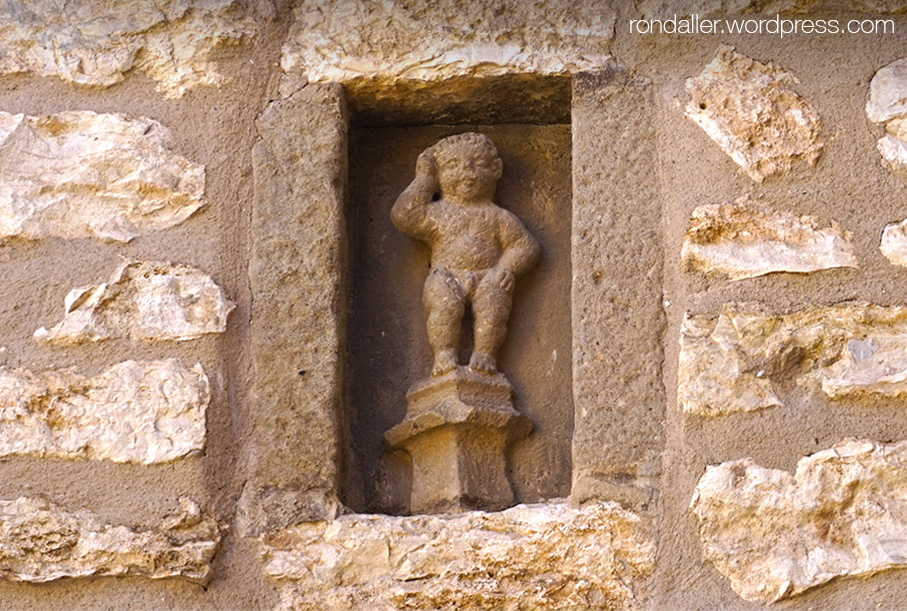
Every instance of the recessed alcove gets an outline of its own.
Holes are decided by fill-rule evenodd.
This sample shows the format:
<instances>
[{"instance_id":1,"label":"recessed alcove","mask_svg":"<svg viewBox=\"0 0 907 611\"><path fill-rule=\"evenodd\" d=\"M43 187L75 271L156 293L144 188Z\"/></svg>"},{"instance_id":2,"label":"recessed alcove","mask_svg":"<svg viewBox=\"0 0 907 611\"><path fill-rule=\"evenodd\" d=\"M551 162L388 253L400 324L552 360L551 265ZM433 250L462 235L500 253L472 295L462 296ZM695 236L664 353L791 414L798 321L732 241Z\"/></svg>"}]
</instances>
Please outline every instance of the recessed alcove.
<instances>
[{"instance_id":1,"label":"recessed alcove","mask_svg":"<svg viewBox=\"0 0 907 611\"><path fill-rule=\"evenodd\" d=\"M532 502L569 495L571 483L571 442L573 427L570 308L571 274L571 126L566 123L532 123L389 125L385 122L352 117L349 138L349 186L346 219L350 249L347 325L346 385L343 503L357 512L406 513L405 494L399 483L407 468L405 461L385 460L383 434L405 418L407 389L415 382L428 377L432 358L425 327L422 289L430 264L428 247L398 232L389 218L392 205L414 177L417 155L445 136L468 131L482 132L493 140L505 165L494 202L514 213L542 244L542 255L537 267L517 279L507 336L497 363L514 387L514 407L534 422L533 434L512 446L508 458L509 476L517 502ZM468 362L471 334L466 323L460 364ZM570 116L569 107L557 116Z\"/></svg>"}]
</instances>

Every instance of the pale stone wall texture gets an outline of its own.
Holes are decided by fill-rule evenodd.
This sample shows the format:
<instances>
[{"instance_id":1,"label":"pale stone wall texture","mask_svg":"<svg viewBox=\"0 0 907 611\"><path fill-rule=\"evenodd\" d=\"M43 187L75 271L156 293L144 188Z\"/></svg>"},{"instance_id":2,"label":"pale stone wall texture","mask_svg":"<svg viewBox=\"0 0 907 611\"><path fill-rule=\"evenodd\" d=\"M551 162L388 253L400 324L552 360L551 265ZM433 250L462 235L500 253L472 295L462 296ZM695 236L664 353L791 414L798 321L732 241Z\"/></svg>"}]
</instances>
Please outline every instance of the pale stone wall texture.
<instances>
[{"instance_id":1,"label":"pale stone wall texture","mask_svg":"<svg viewBox=\"0 0 907 611\"><path fill-rule=\"evenodd\" d=\"M907 0L860 0L11 0L0 3L0 604L0 609L552 609L727 610L903 608L907 593L907 174ZM505 460L515 505L500 511L407 515L411 459L387 450L382 437L406 413L406 390L430 370L421 291L431 253L393 228L389 209L412 178L419 153L442 137L473 130L495 141L504 167L494 201L517 216L542 245L539 264L518 279L500 365L513 387L513 406L534 423L532 434L510 445ZM709 33L639 33L640 18L675 24L694 15L718 24ZM864 27L860 34L773 33L787 18ZM732 33L726 20L755 24L762 33Z\"/></svg>"}]
</instances>

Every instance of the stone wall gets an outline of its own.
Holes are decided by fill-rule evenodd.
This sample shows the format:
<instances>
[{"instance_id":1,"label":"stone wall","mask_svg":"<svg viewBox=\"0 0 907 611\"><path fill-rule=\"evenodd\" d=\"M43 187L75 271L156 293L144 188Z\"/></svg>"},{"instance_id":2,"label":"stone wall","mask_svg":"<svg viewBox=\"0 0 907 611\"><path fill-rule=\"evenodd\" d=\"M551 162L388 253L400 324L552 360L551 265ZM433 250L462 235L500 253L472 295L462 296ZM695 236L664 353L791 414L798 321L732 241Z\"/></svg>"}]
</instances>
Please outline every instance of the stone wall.
<instances>
[{"instance_id":1,"label":"stone wall","mask_svg":"<svg viewBox=\"0 0 907 611\"><path fill-rule=\"evenodd\" d=\"M896 608L907 590L907 483L902 479L907 437L907 123L907 3L893 0L482 1L234 0L131 2L23 0L0 4L0 507L0 609L502 609ZM517 279L508 334L498 360L506 393L525 425L500 457L514 505L500 510L413 515L408 501L414 458L390 447L386 432L411 414L407 391L429 372L421 287L434 255L395 229L389 210L412 179L420 152L447 135L469 131L490 135L504 167L494 200L514 214L541 245L538 265ZM773 20L886 20L886 34L641 34L630 27L638 19Z\"/></svg>"}]
</instances>

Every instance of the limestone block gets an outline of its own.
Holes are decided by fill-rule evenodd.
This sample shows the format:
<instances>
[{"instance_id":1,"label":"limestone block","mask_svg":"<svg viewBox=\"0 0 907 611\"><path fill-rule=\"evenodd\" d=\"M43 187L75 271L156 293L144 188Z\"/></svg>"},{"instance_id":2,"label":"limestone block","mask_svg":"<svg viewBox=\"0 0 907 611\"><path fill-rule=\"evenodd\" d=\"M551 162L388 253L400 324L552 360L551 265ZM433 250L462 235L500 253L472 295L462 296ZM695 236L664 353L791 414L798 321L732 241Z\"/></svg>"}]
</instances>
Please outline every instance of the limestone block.
<instances>
[{"instance_id":1,"label":"limestone block","mask_svg":"<svg viewBox=\"0 0 907 611\"><path fill-rule=\"evenodd\" d=\"M144 232L164 229L181 223L204 204L205 169L171 150L169 130L156 121L143 117L133 118L118 114L102 114L89 111L70 111L46 116L31 116L0 112L0 160L3 170L0 180L0 240L13 236L34 239L53 236L67 238L91 237L126 242Z\"/></svg>"},{"instance_id":2,"label":"limestone block","mask_svg":"<svg viewBox=\"0 0 907 611\"><path fill-rule=\"evenodd\" d=\"M639 517L613 503L593 502L578 506L559 501L546 504L520 505L499 513L472 512L445 516L394 517L370 515L345 515L332 522L319 522L288 528L263 538L263 571L278 584L283 610L324 609L553 609L557 608L618 609L637 608L633 586L653 570L655 548L644 532Z\"/></svg>"},{"instance_id":3,"label":"limestone block","mask_svg":"<svg viewBox=\"0 0 907 611\"><path fill-rule=\"evenodd\" d=\"M907 266L907 218L903 221L887 225L883 232L880 245L880 249L882 253L892 264L902 266ZM907 142L903 145L907 148Z\"/></svg>"},{"instance_id":4,"label":"limestone block","mask_svg":"<svg viewBox=\"0 0 907 611\"><path fill-rule=\"evenodd\" d=\"M671 19L675 16L679 19L689 19L691 15L695 14L702 18L709 16L724 16L742 13L750 13L757 11L767 15L782 12L802 13L806 12L822 1L820 0L642 0L638 5L641 19Z\"/></svg>"},{"instance_id":5,"label":"limestone block","mask_svg":"<svg viewBox=\"0 0 907 611\"><path fill-rule=\"evenodd\" d=\"M907 564L907 472L903 467L907 458L907 441L888 446L865 440L849 440L800 460L794 474L759 466L750 459L736 460L709 467L697 485L690 509L698 519L704 555L729 580L734 591L746 600L771 602L790 597L841 576L863 576Z\"/></svg>"},{"instance_id":6,"label":"limestone block","mask_svg":"<svg viewBox=\"0 0 907 611\"><path fill-rule=\"evenodd\" d=\"M833 220L830 227L819 230L816 218L808 216L799 217L784 211L776 211L762 206L721 204L700 206L693 212L690 225L683 243L682 259L685 270L726 277L732 280L755 277L775 272L797 272L804 273L838 267L858 267L848 232L842 231Z\"/></svg>"},{"instance_id":7,"label":"limestone block","mask_svg":"<svg viewBox=\"0 0 907 611\"><path fill-rule=\"evenodd\" d=\"M891 396L907 393L907 307L884 307L859 301L827 307L812 306L787 314L770 314L756 304L725 304L718 317L687 315L682 325L679 364L679 398L685 412L700 415L715 415L780 406L780 402L773 389L774 380L793 379L805 388L820 387L830 398L859 393L873 393Z\"/></svg>"},{"instance_id":8,"label":"limestone block","mask_svg":"<svg viewBox=\"0 0 907 611\"><path fill-rule=\"evenodd\" d=\"M218 525L212 518L202 514L198 506L189 499L180 498L180 512L153 529L140 529L103 522L91 511L70 511L46 499L22 497L15 500L0 500L0 576L9 581L45 582L68 577L131 575L153 578L180 577L205 585L212 576L211 563L221 539Z\"/></svg>"},{"instance_id":9,"label":"limestone block","mask_svg":"<svg viewBox=\"0 0 907 611\"><path fill-rule=\"evenodd\" d=\"M820 137L820 118L811 105L797 95L791 87L798 82L793 75L771 62L764 64L740 54L731 47L722 44L711 64L707 65L699 76L687 80L686 87L692 97L685 111L750 177L759 182L769 175L788 173L795 163L803 162L814 165L823 147Z\"/></svg>"},{"instance_id":10,"label":"limestone block","mask_svg":"<svg viewBox=\"0 0 907 611\"><path fill-rule=\"evenodd\" d=\"M312 82L340 82L346 84L359 80L390 85L400 80L437 81L466 76L489 77L518 73L560 75L601 68L609 57L616 13L607 6L593 0L545 0L529 3L515 3L502 0L446 0L430 3L412 3L396 0L381 3L352 0L326 3L321 0L303 0L295 10L295 20L283 50L282 67L287 73L304 75Z\"/></svg>"},{"instance_id":11,"label":"limestone block","mask_svg":"<svg viewBox=\"0 0 907 611\"><path fill-rule=\"evenodd\" d=\"M0 367L0 456L27 454L68 458L85 458L149 464L171 461L190 453L203 451L205 440L205 412L211 398L208 379L200 363L189 369L177 358L139 362L130 360L111 367L93 378L86 378L70 370L50 371L36 374L26 370Z\"/></svg>"},{"instance_id":12,"label":"limestone block","mask_svg":"<svg viewBox=\"0 0 907 611\"><path fill-rule=\"evenodd\" d=\"M224 296L222 289L208 276L191 266L161 262L130 261L122 263L106 283L73 289L65 298L65 317L49 331L43 327L34 332L37 340L62 345L73 345L113 338L127 337L133 340L191 340L209 333L225 332L227 317L235 305Z\"/></svg>"},{"instance_id":13,"label":"limestone block","mask_svg":"<svg viewBox=\"0 0 907 611\"><path fill-rule=\"evenodd\" d=\"M866 106L866 114L871 122L884 126L887 133L878 140L877 147L885 164L894 174L907 177L907 130L904 121L907 115L907 58L895 61L880 69L873 77L870 83L870 96Z\"/></svg>"},{"instance_id":14,"label":"limestone block","mask_svg":"<svg viewBox=\"0 0 907 611\"><path fill-rule=\"evenodd\" d=\"M119 2L107 0L92 0L60 4L53 0L14 0L0 4L0 74L30 73L42 76L56 76L66 81L86 85L106 87L122 81L125 73L136 68L158 82L157 89L170 98L180 97L189 89L198 85L219 85L227 80L218 71L212 55L224 46L237 44L245 37L252 37L256 31L255 16L267 16L273 10L266 2L248 3L255 8L244 8L244 4L235 0L160 0L153 2Z\"/></svg>"}]
</instances>

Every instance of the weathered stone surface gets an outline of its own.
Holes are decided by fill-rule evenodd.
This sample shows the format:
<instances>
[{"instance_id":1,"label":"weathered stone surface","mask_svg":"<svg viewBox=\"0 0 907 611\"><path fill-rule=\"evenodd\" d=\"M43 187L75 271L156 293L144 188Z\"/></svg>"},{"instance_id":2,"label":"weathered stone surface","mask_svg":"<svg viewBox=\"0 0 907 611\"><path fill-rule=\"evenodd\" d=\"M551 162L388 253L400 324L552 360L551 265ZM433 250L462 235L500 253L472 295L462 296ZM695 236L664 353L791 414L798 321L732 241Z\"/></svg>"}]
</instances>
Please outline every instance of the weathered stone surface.
<instances>
[{"instance_id":1,"label":"weathered stone surface","mask_svg":"<svg viewBox=\"0 0 907 611\"><path fill-rule=\"evenodd\" d=\"M35 239L51 236L70 238L92 237L126 242L143 232L163 229L181 223L204 204L205 168L173 152L169 146L170 132L157 121L142 117L132 118L118 114L101 114L89 111L69 111L40 117L0 112L0 160L3 170L0 180L0 240L13 236Z\"/></svg>"},{"instance_id":2,"label":"weathered stone surface","mask_svg":"<svg viewBox=\"0 0 907 611\"><path fill-rule=\"evenodd\" d=\"M249 447L251 471L239 504L237 521L240 532L258 534L289 525L333 517L338 506L341 401L344 378L342 370L346 299L344 202L347 166L346 113L341 86L310 84L287 99L271 103L256 123L262 139L253 150L255 189L251 231L252 244L249 271L252 294L251 340L252 368L249 415L254 427Z\"/></svg>"},{"instance_id":3,"label":"weathered stone surface","mask_svg":"<svg viewBox=\"0 0 907 611\"><path fill-rule=\"evenodd\" d=\"M907 58L897 60L880 69L870 81L870 96L866 106L866 113L869 120L885 127L887 133L878 140L877 147L886 166L895 174L907 177L907 126L905 122L907 113Z\"/></svg>"},{"instance_id":4,"label":"weathered stone surface","mask_svg":"<svg viewBox=\"0 0 907 611\"><path fill-rule=\"evenodd\" d=\"M767 176L786 173L799 161L814 165L824 145L820 139L820 118L813 108L790 88L799 81L791 74L773 63L763 64L738 53L731 47L722 45L713 60L698 77L687 80L686 87L691 97L685 113L696 123L753 179L760 182Z\"/></svg>"},{"instance_id":5,"label":"weathered stone surface","mask_svg":"<svg viewBox=\"0 0 907 611\"><path fill-rule=\"evenodd\" d=\"M0 367L0 456L28 454L69 458L85 458L150 464L170 461L205 448L205 413L210 400L209 382L200 363L189 369L177 358L167 360L139 362L130 360L111 367L93 378L86 378L70 370L52 371L36 374L25 370Z\"/></svg>"},{"instance_id":6,"label":"weathered stone surface","mask_svg":"<svg viewBox=\"0 0 907 611\"><path fill-rule=\"evenodd\" d=\"M642 19L671 19L675 16L679 19L689 19L691 14L695 14L702 18L709 16L719 16L724 17L728 15L758 11L764 14L771 14L781 12L803 13L815 7L821 0L647 0L643 0L637 5Z\"/></svg>"},{"instance_id":7,"label":"weathered stone surface","mask_svg":"<svg viewBox=\"0 0 907 611\"><path fill-rule=\"evenodd\" d=\"M907 3L903 0L851 0L850 5L855 10L867 13L878 13L882 14L891 13L903 13L907 8Z\"/></svg>"},{"instance_id":8,"label":"weathered stone surface","mask_svg":"<svg viewBox=\"0 0 907 611\"><path fill-rule=\"evenodd\" d=\"M181 97L188 89L198 85L219 85L227 79L218 72L211 55L218 49L254 35L256 30L255 17L267 16L274 10L267 2L243 3L233 0L162 0L154 2L118 2L114 0L91 0L59 4L53 0L13 0L0 5L0 74L29 72L40 76L54 76L78 84L107 87L123 80L125 73L136 68L158 82L157 89L170 98Z\"/></svg>"},{"instance_id":9,"label":"weathered stone surface","mask_svg":"<svg viewBox=\"0 0 907 611\"><path fill-rule=\"evenodd\" d=\"M882 253L892 264L902 266L907 266L907 219L899 223L895 223L887 225L883 232L880 245L880 249ZM907 142L903 145L907 148Z\"/></svg>"},{"instance_id":10,"label":"weathered stone surface","mask_svg":"<svg viewBox=\"0 0 907 611\"><path fill-rule=\"evenodd\" d=\"M317 0L304 0L295 10L295 20L283 51L282 66L287 73L304 75L312 82L350 82L360 80L390 84L400 80L436 81L465 76L489 77L517 73L530 73L539 75L566 74L602 68L609 56L616 14L607 6L591 0L545 1L529 3L516 3L493 0L478 2L451 0L429 3L410 3L399 0L377 3L356 0L328 3Z\"/></svg>"},{"instance_id":11,"label":"weathered stone surface","mask_svg":"<svg viewBox=\"0 0 907 611\"><path fill-rule=\"evenodd\" d=\"M722 204L701 206L694 210L682 249L682 259L685 270L726 277L732 280L755 277L774 272L798 272L803 273L838 267L858 267L848 232L842 231L833 220L831 227L819 230L816 218L805 216L799 217L784 211L775 211L763 206Z\"/></svg>"},{"instance_id":12,"label":"weathered stone surface","mask_svg":"<svg viewBox=\"0 0 907 611\"><path fill-rule=\"evenodd\" d=\"M666 400L661 370L664 355L662 340L664 330L662 210L658 184L654 105L650 80L615 66L605 72L574 77L573 112L573 160L573 170L572 245L573 277L571 298L573 397L574 404L572 500L580 502L590 499L616 500L640 508L652 497L660 468L663 443L662 418Z\"/></svg>"},{"instance_id":13,"label":"weathered stone surface","mask_svg":"<svg viewBox=\"0 0 907 611\"><path fill-rule=\"evenodd\" d=\"M888 446L865 440L849 440L800 460L794 473L761 467L748 458L709 467L696 488L690 507L698 519L704 557L731 581L732 588L745 600L771 602L790 597L840 576L867 576L878 571L907 565L907 469L907 441Z\"/></svg>"},{"instance_id":14,"label":"weathered stone surface","mask_svg":"<svg viewBox=\"0 0 907 611\"><path fill-rule=\"evenodd\" d=\"M653 570L655 547L642 530L640 518L612 503L589 503L579 507L561 501L537 505L520 505L499 513L472 512L453 516L394 517L363 515L345 515L334 521L302 525L274 533L263 541L264 572L278 583L282 610L319 609L554 609L558 608L623 609L636 607L634 584Z\"/></svg>"},{"instance_id":15,"label":"weathered stone surface","mask_svg":"<svg viewBox=\"0 0 907 611\"><path fill-rule=\"evenodd\" d=\"M161 262L132 261L121 264L107 283L74 289L65 297L65 315L62 321L48 331L44 326L35 332L35 339L55 344L70 345L126 336L133 340L191 340L209 333L221 333L225 331L227 318L234 306L210 277L190 266Z\"/></svg>"},{"instance_id":16,"label":"weathered stone surface","mask_svg":"<svg viewBox=\"0 0 907 611\"><path fill-rule=\"evenodd\" d=\"M203 514L195 503L188 499L180 499L180 513L169 518L157 529L139 529L105 523L90 511L70 511L46 499L22 497L15 500L0 500L0 576L11 581L45 582L63 578L112 575L133 575L151 578L181 577L206 585L212 575L211 562L220 542L219 527L213 519Z\"/></svg>"},{"instance_id":17,"label":"weathered stone surface","mask_svg":"<svg viewBox=\"0 0 907 611\"><path fill-rule=\"evenodd\" d=\"M754 13L772 16L777 13L802 14L821 9L836 11L847 9L872 14L903 13L907 8L906 0L830 0L643 0L636 5L642 19L671 19L675 16L679 19L689 19L691 14L697 14L700 18L711 17L725 18L730 15L744 14L748 17Z\"/></svg>"},{"instance_id":18,"label":"weathered stone surface","mask_svg":"<svg viewBox=\"0 0 907 611\"><path fill-rule=\"evenodd\" d=\"M700 415L714 415L781 406L773 385L774 380L792 379L806 387L820 387L830 397L859 393L876 393L891 396L907 393L907 307L887 307L858 302L827 307L810 307L788 314L777 315L769 313L756 304L726 304L717 317L687 315L682 325L679 364L679 398L685 412Z\"/></svg>"}]
</instances>

